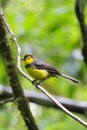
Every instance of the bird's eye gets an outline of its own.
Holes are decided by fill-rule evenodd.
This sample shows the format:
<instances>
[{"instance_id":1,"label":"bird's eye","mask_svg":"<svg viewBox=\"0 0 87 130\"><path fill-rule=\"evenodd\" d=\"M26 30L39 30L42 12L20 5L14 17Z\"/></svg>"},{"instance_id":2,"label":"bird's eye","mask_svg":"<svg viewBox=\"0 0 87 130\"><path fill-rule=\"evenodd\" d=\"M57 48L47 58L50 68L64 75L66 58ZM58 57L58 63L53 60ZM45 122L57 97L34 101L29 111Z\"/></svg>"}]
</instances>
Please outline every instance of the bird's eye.
<instances>
[{"instance_id":1,"label":"bird's eye","mask_svg":"<svg viewBox=\"0 0 87 130\"><path fill-rule=\"evenodd\" d=\"M27 58L30 59L30 57Z\"/></svg>"}]
</instances>

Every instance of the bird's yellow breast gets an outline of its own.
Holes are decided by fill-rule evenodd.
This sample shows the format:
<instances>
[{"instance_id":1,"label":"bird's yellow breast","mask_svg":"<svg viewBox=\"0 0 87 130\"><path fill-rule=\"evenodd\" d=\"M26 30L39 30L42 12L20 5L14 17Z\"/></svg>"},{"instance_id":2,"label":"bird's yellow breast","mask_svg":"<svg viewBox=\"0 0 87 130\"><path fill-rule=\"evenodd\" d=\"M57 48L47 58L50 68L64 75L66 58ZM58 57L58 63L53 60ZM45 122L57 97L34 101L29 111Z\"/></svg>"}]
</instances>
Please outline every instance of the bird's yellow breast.
<instances>
[{"instance_id":1,"label":"bird's yellow breast","mask_svg":"<svg viewBox=\"0 0 87 130\"><path fill-rule=\"evenodd\" d=\"M35 79L37 80L41 80L48 77L49 73L45 70L42 70L34 68L27 68L27 72Z\"/></svg>"}]
</instances>

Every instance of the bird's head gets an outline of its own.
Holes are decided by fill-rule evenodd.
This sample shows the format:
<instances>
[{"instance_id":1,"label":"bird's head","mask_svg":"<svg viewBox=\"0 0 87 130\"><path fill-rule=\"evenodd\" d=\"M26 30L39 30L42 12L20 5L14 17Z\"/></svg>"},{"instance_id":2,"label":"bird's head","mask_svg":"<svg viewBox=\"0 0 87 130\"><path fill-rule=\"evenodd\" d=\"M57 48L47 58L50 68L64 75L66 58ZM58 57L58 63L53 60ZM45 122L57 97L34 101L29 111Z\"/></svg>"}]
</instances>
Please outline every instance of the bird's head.
<instances>
[{"instance_id":1,"label":"bird's head","mask_svg":"<svg viewBox=\"0 0 87 130\"><path fill-rule=\"evenodd\" d=\"M22 57L23 62L24 60L25 66L29 64L33 64L32 63L34 59L32 55L28 54L27 53L24 57L23 59Z\"/></svg>"}]
</instances>

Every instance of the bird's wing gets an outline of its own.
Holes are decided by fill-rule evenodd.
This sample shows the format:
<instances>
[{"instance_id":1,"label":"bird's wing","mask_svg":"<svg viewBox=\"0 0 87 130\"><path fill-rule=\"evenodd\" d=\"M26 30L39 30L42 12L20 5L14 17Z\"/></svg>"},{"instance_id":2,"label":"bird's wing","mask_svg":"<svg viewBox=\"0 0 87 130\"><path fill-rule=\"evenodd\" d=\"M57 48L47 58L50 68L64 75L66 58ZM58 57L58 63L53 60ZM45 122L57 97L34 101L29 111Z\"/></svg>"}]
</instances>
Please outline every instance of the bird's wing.
<instances>
[{"instance_id":1,"label":"bird's wing","mask_svg":"<svg viewBox=\"0 0 87 130\"><path fill-rule=\"evenodd\" d=\"M40 61L36 59L35 60L32 65L36 68L39 69L46 70L51 74L55 76L56 75L61 75L61 73L60 73L53 67L49 65L42 61Z\"/></svg>"}]
</instances>

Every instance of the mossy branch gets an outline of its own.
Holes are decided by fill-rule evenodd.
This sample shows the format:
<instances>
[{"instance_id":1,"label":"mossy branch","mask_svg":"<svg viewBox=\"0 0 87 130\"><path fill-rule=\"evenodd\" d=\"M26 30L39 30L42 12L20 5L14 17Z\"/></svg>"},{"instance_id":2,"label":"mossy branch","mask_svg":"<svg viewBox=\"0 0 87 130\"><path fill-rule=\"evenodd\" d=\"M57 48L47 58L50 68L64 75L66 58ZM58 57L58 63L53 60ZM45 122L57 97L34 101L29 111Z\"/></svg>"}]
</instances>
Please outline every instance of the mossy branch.
<instances>
[{"instance_id":1,"label":"mossy branch","mask_svg":"<svg viewBox=\"0 0 87 130\"><path fill-rule=\"evenodd\" d=\"M0 54L2 58L7 74L9 78L9 82L11 86L14 97L15 98L16 98L18 108L20 111L23 118L28 129L29 130L38 130L38 128L36 124L29 108L27 99L26 98L24 95L24 93L21 86L17 73L15 64L14 64L11 51L9 46L8 43L6 36L6 30L5 28L2 20L0 16Z\"/></svg>"}]
</instances>

